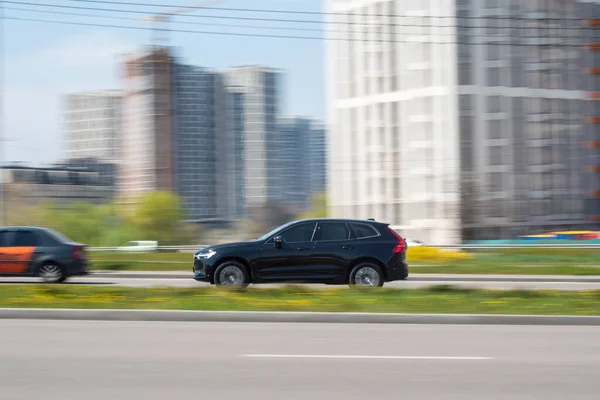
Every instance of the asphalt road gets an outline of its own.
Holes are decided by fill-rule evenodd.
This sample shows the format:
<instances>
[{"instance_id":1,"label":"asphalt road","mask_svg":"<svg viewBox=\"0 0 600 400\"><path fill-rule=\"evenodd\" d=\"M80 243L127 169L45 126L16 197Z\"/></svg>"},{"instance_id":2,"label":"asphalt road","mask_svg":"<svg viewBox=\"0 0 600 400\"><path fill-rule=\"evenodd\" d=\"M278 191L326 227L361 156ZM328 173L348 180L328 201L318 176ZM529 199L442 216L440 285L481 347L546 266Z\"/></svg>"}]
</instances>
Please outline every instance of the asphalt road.
<instances>
[{"instance_id":1,"label":"asphalt road","mask_svg":"<svg viewBox=\"0 0 600 400\"><path fill-rule=\"evenodd\" d=\"M514 276L504 277L500 276L464 275L441 275L437 276L427 275L411 275L407 281L401 281L386 283L384 287L407 288L420 288L435 285L449 284L462 287L477 288L508 289L526 289L589 290L600 289L600 279L596 277L524 277ZM110 285L134 287L151 287L155 286L170 287L200 287L208 285L192 279L191 274L188 278L178 277L170 277L166 275L162 277L152 277L147 274L131 275L127 277L121 277L117 274L108 274L101 276L72 277L64 284L81 285ZM0 284L39 284L39 280L35 278L0 278ZM316 288L326 288L331 287L326 285L309 285ZM261 287L268 287L272 285L255 285Z\"/></svg>"},{"instance_id":2,"label":"asphalt road","mask_svg":"<svg viewBox=\"0 0 600 400\"><path fill-rule=\"evenodd\" d=\"M390 325L185 323L39 321L0 321L0 397L4 400L40 399L48 400L185 399L259 399L263 400L376 399L454 399L459 400L522 399L598 399L598 371L600 367L600 327L573 327Z\"/></svg>"}]
</instances>

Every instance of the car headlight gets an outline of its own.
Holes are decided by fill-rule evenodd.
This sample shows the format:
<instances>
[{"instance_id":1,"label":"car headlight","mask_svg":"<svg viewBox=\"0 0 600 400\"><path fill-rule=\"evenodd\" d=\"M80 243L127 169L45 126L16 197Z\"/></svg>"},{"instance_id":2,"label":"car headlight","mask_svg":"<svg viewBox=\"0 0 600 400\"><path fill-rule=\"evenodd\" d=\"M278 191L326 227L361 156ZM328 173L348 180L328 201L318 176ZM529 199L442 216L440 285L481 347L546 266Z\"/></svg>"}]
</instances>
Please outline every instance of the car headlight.
<instances>
[{"instance_id":1,"label":"car headlight","mask_svg":"<svg viewBox=\"0 0 600 400\"><path fill-rule=\"evenodd\" d=\"M208 259L217 253L213 250L208 250L208 251L200 253L195 256L198 259Z\"/></svg>"}]
</instances>

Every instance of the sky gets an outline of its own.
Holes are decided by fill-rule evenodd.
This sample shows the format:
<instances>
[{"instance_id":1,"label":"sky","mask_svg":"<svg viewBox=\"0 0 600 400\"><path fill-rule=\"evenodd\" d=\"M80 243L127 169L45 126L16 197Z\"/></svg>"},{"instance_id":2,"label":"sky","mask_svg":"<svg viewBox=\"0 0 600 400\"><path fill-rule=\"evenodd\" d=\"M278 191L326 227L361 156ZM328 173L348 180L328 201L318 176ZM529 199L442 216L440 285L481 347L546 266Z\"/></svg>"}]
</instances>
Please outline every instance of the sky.
<instances>
[{"instance_id":1,"label":"sky","mask_svg":"<svg viewBox=\"0 0 600 400\"><path fill-rule=\"evenodd\" d=\"M123 2L168 5L167 7L147 7L84 2L73 0L17 0L5 3L5 17L80 23L139 27L135 30L109 27L69 25L9 19L4 20L4 54L0 55L3 65L4 137L2 153L5 163L18 162L34 165L43 165L64 158L61 96L67 93L122 88L120 62L124 54L151 44L150 22L143 19L153 12L165 12L181 6L195 6L201 2L194 0L123 0ZM188 64L217 68L250 64L259 64L282 69L284 73L283 92L283 114L298 115L322 119L324 115L324 71L323 52L325 44L323 40L252 37L247 34L286 36L323 37L322 15L288 14L208 10L203 9L175 17L167 26L172 29L215 32L220 34L205 34L178 32L169 32L169 44L177 47L177 54ZM216 7L319 12L323 10L322 0L214 0L206 2ZM308 23L194 17L190 15L217 16L315 21ZM97 8L144 11L150 14L120 13L88 9ZM41 5L87 7L87 10L39 6ZM48 12L85 14L90 16L54 14ZM42 12L28 12L23 9L46 11ZM238 33L242 35L225 35L221 33Z\"/></svg>"}]
</instances>

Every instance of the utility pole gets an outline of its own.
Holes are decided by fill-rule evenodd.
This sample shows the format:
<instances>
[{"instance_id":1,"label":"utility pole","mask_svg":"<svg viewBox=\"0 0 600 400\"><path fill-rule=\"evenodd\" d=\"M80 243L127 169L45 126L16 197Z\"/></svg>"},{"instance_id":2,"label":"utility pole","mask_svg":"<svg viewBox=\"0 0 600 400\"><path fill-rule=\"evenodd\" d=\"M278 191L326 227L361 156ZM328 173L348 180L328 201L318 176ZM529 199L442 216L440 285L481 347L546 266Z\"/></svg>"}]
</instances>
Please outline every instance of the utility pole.
<instances>
[{"instance_id":1,"label":"utility pole","mask_svg":"<svg viewBox=\"0 0 600 400\"><path fill-rule=\"evenodd\" d=\"M4 226L6 218L5 217L6 213L5 200L5 172L3 167L5 162L4 157L4 144L5 136L4 123L5 125L4 116L5 90L4 85L4 69L5 57L4 44L5 40L4 13L4 0L0 0L0 226Z\"/></svg>"}]
</instances>

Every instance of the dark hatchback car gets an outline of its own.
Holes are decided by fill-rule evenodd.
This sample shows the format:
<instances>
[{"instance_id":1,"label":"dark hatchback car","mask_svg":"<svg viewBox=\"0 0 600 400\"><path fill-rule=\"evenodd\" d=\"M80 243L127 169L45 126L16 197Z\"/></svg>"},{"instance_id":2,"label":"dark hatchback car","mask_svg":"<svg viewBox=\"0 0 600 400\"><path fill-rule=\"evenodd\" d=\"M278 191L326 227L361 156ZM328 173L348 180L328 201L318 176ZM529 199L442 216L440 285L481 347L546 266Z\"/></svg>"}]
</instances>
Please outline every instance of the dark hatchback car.
<instances>
[{"instance_id":1,"label":"dark hatchback car","mask_svg":"<svg viewBox=\"0 0 600 400\"><path fill-rule=\"evenodd\" d=\"M311 219L291 222L280 227L253 241L238 243L222 244L203 248L195 252L193 270L195 280L219 285L246 286L251 283L262 283L291 282L382 286L386 282L406 279L408 275L408 267L405 261L407 242L386 224L372 220L326 219Z\"/></svg>"},{"instance_id":2,"label":"dark hatchback car","mask_svg":"<svg viewBox=\"0 0 600 400\"><path fill-rule=\"evenodd\" d=\"M57 283L62 282L71 276L88 274L88 265L85 255L85 245L73 242L59 233L51 229L36 227L5 227L0 229L0 276L6 277L25 276L41 277L44 282Z\"/></svg>"}]
</instances>

